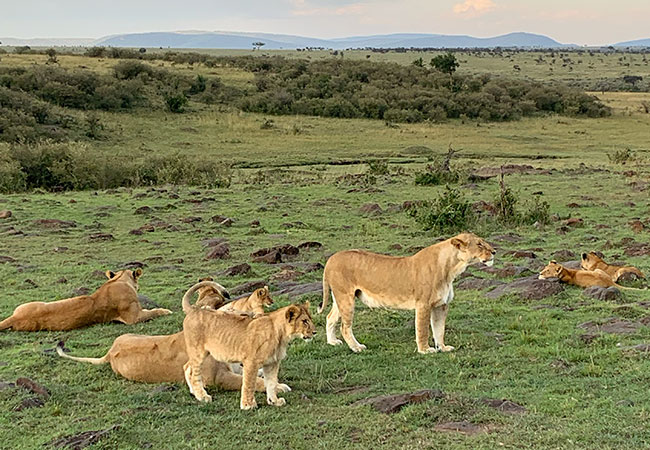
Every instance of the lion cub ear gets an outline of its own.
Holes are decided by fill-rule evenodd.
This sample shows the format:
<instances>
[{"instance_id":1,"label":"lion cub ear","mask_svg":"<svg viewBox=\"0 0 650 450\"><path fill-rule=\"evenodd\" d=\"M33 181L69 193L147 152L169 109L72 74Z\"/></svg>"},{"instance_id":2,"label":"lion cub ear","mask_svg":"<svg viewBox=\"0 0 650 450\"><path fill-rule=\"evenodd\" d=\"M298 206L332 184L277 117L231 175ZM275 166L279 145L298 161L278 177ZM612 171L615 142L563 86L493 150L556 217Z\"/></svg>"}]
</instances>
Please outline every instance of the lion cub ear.
<instances>
[{"instance_id":1,"label":"lion cub ear","mask_svg":"<svg viewBox=\"0 0 650 450\"><path fill-rule=\"evenodd\" d=\"M310 303L311 302L307 301L301 305L307 312L309 312L310 304Z\"/></svg>"},{"instance_id":2,"label":"lion cub ear","mask_svg":"<svg viewBox=\"0 0 650 450\"><path fill-rule=\"evenodd\" d=\"M142 269L138 267L133 273L134 278L137 279L142 276L143 272L143 270Z\"/></svg>"},{"instance_id":3,"label":"lion cub ear","mask_svg":"<svg viewBox=\"0 0 650 450\"><path fill-rule=\"evenodd\" d=\"M456 247L458 249L465 248L467 245L468 244L461 239L456 237L454 238L452 238L450 242L451 242L452 246Z\"/></svg>"},{"instance_id":4,"label":"lion cub ear","mask_svg":"<svg viewBox=\"0 0 650 450\"><path fill-rule=\"evenodd\" d=\"M286 316L288 322L292 322L300 313L300 308L295 305L292 305L287 309Z\"/></svg>"},{"instance_id":5,"label":"lion cub ear","mask_svg":"<svg viewBox=\"0 0 650 450\"><path fill-rule=\"evenodd\" d=\"M587 260L588 255L586 254L588 253L582 253L581 258L582 256L582 260Z\"/></svg>"},{"instance_id":6,"label":"lion cub ear","mask_svg":"<svg viewBox=\"0 0 650 450\"><path fill-rule=\"evenodd\" d=\"M115 273L114 272L109 270L110 271L106 271L105 274L106 276L109 280L115 277Z\"/></svg>"}]
</instances>

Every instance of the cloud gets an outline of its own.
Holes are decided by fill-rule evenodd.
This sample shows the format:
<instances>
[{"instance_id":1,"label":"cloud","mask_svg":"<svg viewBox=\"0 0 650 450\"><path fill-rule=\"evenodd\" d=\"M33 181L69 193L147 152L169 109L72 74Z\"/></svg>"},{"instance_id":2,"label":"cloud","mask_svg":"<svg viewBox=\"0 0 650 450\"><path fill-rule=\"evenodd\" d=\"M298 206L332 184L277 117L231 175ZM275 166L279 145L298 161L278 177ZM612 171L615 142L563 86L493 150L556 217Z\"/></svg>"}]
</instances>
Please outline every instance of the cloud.
<instances>
[{"instance_id":1,"label":"cloud","mask_svg":"<svg viewBox=\"0 0 650 450\"><path fill-rule=\"evenodd\" d=\"M293 0L292 2L295 8L290 12L294 16L340 16L357 15L363 12L365 5L362 3L352 3L348 5L337 7L312 7L304 0Z\"/></svg>"},{"instance_id":2,"label":"cloud","mask_svg":"<svg viewBox=\"0 0 650 450\"><path fill-rule=\"evenodd\" d=\"M471 16L477 16L482 15L496 8L496 4L491 0L466 0L462 3L454 4L453 11L455 14Z\"/></svg>"}]
</instances>

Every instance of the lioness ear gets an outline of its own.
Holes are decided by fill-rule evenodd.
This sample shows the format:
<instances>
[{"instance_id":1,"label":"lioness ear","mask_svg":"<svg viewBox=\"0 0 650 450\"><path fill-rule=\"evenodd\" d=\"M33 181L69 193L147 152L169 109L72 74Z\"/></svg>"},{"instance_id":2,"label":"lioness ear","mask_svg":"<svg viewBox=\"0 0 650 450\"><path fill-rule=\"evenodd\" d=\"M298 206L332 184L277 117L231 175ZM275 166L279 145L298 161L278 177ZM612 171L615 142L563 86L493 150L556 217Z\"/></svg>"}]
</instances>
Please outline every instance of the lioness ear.
<instances>
[{"instance_id":1,"label":"lioness ear","mask_svg":"<svg viewBox=\"0 0 650 450\"><path fill-rule=\"evenodd\" d=\"M464 241L458 238L452 238L451 240L451 244L458 249L460 249L466 247L467 245Z\"/></svg>"},{"instance_id":2,"label":"lioness ear","mask_svg":"<svg viewBox=\"0 0 650 450\"><path fill-rule=\"evenodd\" d=\"M288 322L292 322L300 313L300 309L295 305L292 305L287 309L286 316Z\"/></svg>"},{"instance_id":3,"label":"lioness ear","mask_svg":"<svg viewBox=\"0 0 650 450\"><path fill-rule=\"evenodd\" d=\"M224 298L226 299L230 299L231 297L228 291L227 290L223 290L221 293Z\"/></svg>"},{"instance_id":4,"label":"lioness ear","mask_svg":"<svg viewBox=\"0 0 650 450\"><path fill-rule=\"evenodd\" d=\"M310 304L309 300L308 302L307 300L302 306L305 310L309 312Z\"/></svg>"},{"instance_id":5,"label":"lioness ear","mask_svg":"<svg viewBox=\"0 0 650 450\"><path fill-rule=\"evenodd\" d=\"M115 273L111 271L106 271L105 274L106 276L109 280L115 277Z\"/></svg>"},{"instance_id":6,"label":"lioness ear","mask_svg":"<svg viewBox=\"0 0 650 450\"><path fill-rule=\"evenodd\" d=\"M142 276L143 272L141 268L137 268L133 273L134 278L136 279Z\"/></svg>"},{"instance_id":7,"label":"lioness ear","mask_svg":"<svg viewBox=\"0 0 650 450\"><path fill-rule=\"evenodd\" d=\"M586 260L588 256L586 253L582 253L581 258L582 256L582 260Z\"/></svg>"},{"instance_id":8,"label":"lioness ear","mask_svg":"<svg viewBox=\"0 0 650 450\"><path fill-rule=\"evenodd\" d=\"M556 260L552 260L548 263L551 264L557 264L557 261Z\"/></svg>"}]
</instances>

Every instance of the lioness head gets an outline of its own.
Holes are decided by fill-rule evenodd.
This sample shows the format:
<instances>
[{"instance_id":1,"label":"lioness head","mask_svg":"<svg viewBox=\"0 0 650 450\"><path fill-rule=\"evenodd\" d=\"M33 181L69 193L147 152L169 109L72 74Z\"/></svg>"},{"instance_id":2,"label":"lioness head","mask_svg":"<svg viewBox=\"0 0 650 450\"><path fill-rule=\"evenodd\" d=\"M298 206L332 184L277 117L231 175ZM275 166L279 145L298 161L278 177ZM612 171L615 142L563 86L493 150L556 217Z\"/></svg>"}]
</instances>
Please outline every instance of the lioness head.
<instances>
[{"instance_id":1,"label":"lioness head","mask_svg":"<svg viewBox=\"0 0 650 450\"><path fill-rule=\"evenodd\" d=\"M309 302L298 305L292 305L286 308L285 317L290 330L290 336L298 336L307 341L311 340L316 333L315 326L309 311Z\"/></svg>"},{"instance_id":2,"label":"lioness head","mask_svg":"<svg viewBox=\"0 0 650 450\"><path fill-rule=\"evenodd\" d=\"M554 260L551 260L547 266L543 268L539 275L539 279L557 278L561 275L563 267Z\"/></svg>"},{"instance_id":3,"label":"lioness head","mask_svg":"<svg viewBox=\"0 0 650 450\"><path fill-rule=\"evenodd\" d=\"M227 303L227 299L231 299L229 293L225 290L220 290L210 286L206 286L198 289L199 297L196 303L197 307L201 308L218 309ZM211 276L198 279L199 283L203 281L215 281Z\"/></svg>"},{"instance_id":4,"label":"lioness head","mask_svg":"<svg viewBox=\"0 0 650 450\"><path fill-rule=\"evenodd\" d=\"M602 258L600 258L594 251L589 253L583 253L581 261L581 267L586 270L595 270L598 264L604 262Z\"/></svg>"},{"instance_id":5,"label":"lioness head","mask_svg":"<svg viewBox=\"0 0 650 450\"><path fill-rule=\"evenodd\" d=\"M126 282L131 285L137 290L138 288L138 279L143 275L143 270L139 267L134 270L122 270L117 272L109 271L105 272L106 277L111 281L122 281Z\"/></svg>"},{"instance_id":6,"label":"lioness head","mask_svg":"<svg viewBox=\"0 0 650 450\"><path fill-rule=\"evenodd\" d=\"M253 306L257 306L261 307L268 306L272 305L274 302L271 296L270 297L270 292L268 286L263 286L265 287L257 289L251 296L253 297Z\"/></svg>"},{"instance_id":7,"label":"lioness head","mask_svg":"<svg viewBox=\"0 0 650 450\"><path fill-rule=\"evenodd\" d=\"M459 250L459 259L465 261L469 264L479 261L488 266L492 266L494 261L494 256L496 252L491 245L481 238L471 233L463 233L456 236L450 240L452 246Z\"/></svg>"}]
</instances>

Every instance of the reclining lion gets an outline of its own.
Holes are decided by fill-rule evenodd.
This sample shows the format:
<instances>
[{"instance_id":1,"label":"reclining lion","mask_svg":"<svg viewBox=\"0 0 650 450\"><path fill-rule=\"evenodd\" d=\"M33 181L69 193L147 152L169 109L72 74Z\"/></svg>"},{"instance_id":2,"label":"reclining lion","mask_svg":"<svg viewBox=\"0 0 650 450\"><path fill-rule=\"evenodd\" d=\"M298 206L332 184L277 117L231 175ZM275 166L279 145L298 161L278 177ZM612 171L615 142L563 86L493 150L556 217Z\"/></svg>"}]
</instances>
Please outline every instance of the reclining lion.
<instances>
[{"instance_id":1,"label":"reclining lion","mask_svg":"<svg viewBox=\"0 0 650 450\"><path fill-rule=\"evenodd\" d=\"M183 325L188 361L185 367L185 377L191 393L200 401L210 402L211 398L204 389L204 375L205 359L211 356L219 361L230 362L243 362L244 372L240 403L240 409L251 409L257 406L254 395L258 368L263 368L268 405L283 406L286 400L277 397L277 392L282 391L283 385L278 383L278 374L280 363L286 356L286 348L292 339L299 336L307 340L314 336L315 328L309 312L309 303L302 305L291 305L261 316L254 317L204 309L196 309L186 316Z\"/></svg>"},{"instance_id":2,"label":"reclining lion","mask_svg":"<svg viewBox=\"0 0 650 450\"><path fill-rule=\"evenodd\" d=\"M570 269L561 265L552 259L541 271L538 278L541 279L556 278L565 283L585 288L596 286L607 288L613 286L619 288L624 288L614 282L609 274L599 269L592 270L584 270Z\"/></svg>"},{"instance_id":3,"label":"reclining lion","mask_svg":"<svg viewBox=\"0 0 650 450\"><path fill-rule=\"evenodd\" d=\"M64 358L98 365L109 363L115 373L130 380L149 383L170 382L182 383L185 379L184 366L188 360L183 331L172 335L154 336L127 334L118 337L104 357L96 358L73 357L64 353L62 341L57 347L57 353ZM183 305L191 311L195 308L213 309L222 306L229 296L226 290L220 284L203 280L191 287L183 297ZM201 369L206 385L215 385L227 390L240 390L242 385L242 377L233 373L228 364L219 361L207 356ZM255 389L260 392L265 390L264 380L258 377L255 381ZM189 299L198 290L199 296L195 306L190 306Z\"/></svg>"},{"instance_id":4,"label":"reclining lion","mask_svg":"<svg viewBox=\"0 0 650 450\"><path fill-rule=\"evenodd\" d=\"M327 342L331 345L342 344L336 337L335 329L338 319L342 319L341 334L352 351L359 352L367 348L356 340L352 330L355 297L371 308L380 307L398 309L415 310L415 327L418 352L423 354L441 351L452 351L454 347L445 345L444 336L448 305L454 297L452 281L471 264L477 261L492 266L495 252L491 245L472 233L464 233L430 246L409 257L396 257L359 250L349 250L336 253L327 261L323 275L323 300L318 310L319 314L325 308L331 291L333 302L332 308L327 317ZM429 325L434 335L435 347L429 347Z\"/></svg>"},{"instance_id":5,"label":"reclining lion","mask_svg":"<svg viewBox=\"0 0 650 450\"><path fill-rule=\"evenodd\" d=\"M594 252L587 253L582 253L581 266L584 270L590 271L601 270L608 274L615 283L624 273L633 273L639 278L645 278L643 273L635 267L631 266L621 266L608 264Z\"/></svg>"},{"instance_id":6,"label":"reclining lion","mask_svg":"<svg viewBox=\"0 0 650 450\"><path fill-rule=\"evenodd\" d=\"M108 281L92 294L47 303L43 302L32 302L21 305L16 308L12 316L0 322L0 330L11 328L17 331L35 331L44 330L61 331L70 330L98 323L117 321L129 324L133 324L173 313L167 309L159 308L148 310L142 308L137 296L138 280L142 274L142 269L138 268L134 271L124 270L115 273L111 271L106 272Z\"/></svg>"},{"instance_id":7,"label":"reclining lion","mask_svg":"<svg viewBox=\"0 0 650 450\"><path fill-rule=\"evenodd\" d=\"M271 306L274 302L270 295L268 286L265 286L256 290L249 296L231 302L217 309L228 312L237 312L241 311L246 312L252 312L256 314L264 314L264 306Z\"/></svg>"}]
</instances>

